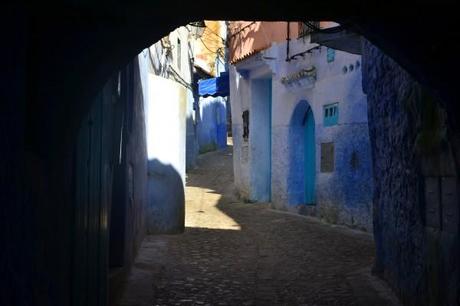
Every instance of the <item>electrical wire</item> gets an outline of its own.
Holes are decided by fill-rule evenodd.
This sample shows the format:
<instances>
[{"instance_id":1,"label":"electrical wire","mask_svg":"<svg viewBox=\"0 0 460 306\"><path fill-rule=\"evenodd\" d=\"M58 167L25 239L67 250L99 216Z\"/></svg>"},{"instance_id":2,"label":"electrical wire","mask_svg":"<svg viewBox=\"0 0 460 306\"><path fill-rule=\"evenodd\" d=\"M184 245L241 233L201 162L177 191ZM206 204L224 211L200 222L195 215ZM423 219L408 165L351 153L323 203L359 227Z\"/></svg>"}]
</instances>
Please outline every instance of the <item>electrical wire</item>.
<instances>
[{"instance_id":1,"label":"electrical wire","mask_svg":"<svg viewBox=\"0 0 460 306\"><path fill-rule=\"evenodd\" d=\"M220 49L222 44L218 42L214 39L208 38L202 38L202 41L207 44L208 48L210 49L217 48L216 51L217 53L217 49Z\"/></svg>"},{"instance_id":2,"label":"electrical wire","mask_svg":"<svg viewBox=\"0 0 460 306\"><path fill-rule=\"evenodd\" d=\"M218 49L214 51L209 48L205 43L201 37L200 36L200 40L205 48L212 53L214 53L218 54L218 50L221 48L218 48Z\"/></svg>"},{"instance_id":3,"label":"electrical wire","mask_svg":"<svg viewBox=\"0 0 460 306\"><path fill-rule=\"evenodd\" d=\"M218 51L223 49L219 47L216 51L211 50L204 42L200 36L200 40L205 48L212 53L217 54L216 59L220 62L225 66L225 62L223 62L220 58L220 57L224 57L225 56Z\"/></svg>"},{"instance_id":4,"label":"electrical wire","mask_svg":"<svg viewBox=\"0 0 460 306\"><path fill-rule=\"evenodd\" d=\"M171 64L167 64L163 66L161 62L159 60L160 70L159 72L160 76L163 76L165 72L172 72L174 77L176 81L185 87L191 90L193 90L192 85L183 79L177 71L175 70ZM153 68L155 66L153 60L150 48L148 48L148 51L150 62ZM165 67L164 71L162 73L161 68L161 67ZM156 51L155 54L156 52L158 56L158 54ZM163 49L164 50L167 48Z\"/></svg>"},{"instance_id":5,"label":"electrical wire","mask_svg":"<svg viewBox=\"0 0 460 306\"><path fill-rule=\"evenodd\" d=\"M212 28L206 26L204 33L206 33L206 29L207 30L218 37L223 41L221 42L225 42L225 39L223 38L217 33L211 29Z\"/></svg>"},{"instance_id":6,"label":"electrical wire","mask_svg":"<svg viewBox=\"0 0 460 306\"><path fill-rule=\"evenodd\" d=\"M167 64L165 71L172 72L173 78L185 87L189 89L194 90L191 84L184 80L171 64ZM199 38L204 47L210 52L216 55L216 59L225 66L225 62L221 60L221 57L226 57L223 53L223 48L219 47L214 51L209 48L204 41L202 37ZM168 42L169 47L165 45L162 38L161 41L162 49L167 51L171 49L170 43ZM224 44L226 39L224 39L208 27L205 28L209 30L209 32L217 36L221 39ZM151 57L151 52L148 48L149 57L152 65L153 65L153 60ZM187 26L184 27L190 32ZM165 37L166 40L169 40L168 37ZM206 39L212 39L210 38L205 38ZM193 56L192 59L193 62Z\"/></svg>"},{"instance_id":7,"label":"electrical wire","mask_svg":"<svg viewBox=\"0 0 460 306\"><path fill-rule=\"evenodd\" d=\"M173 72L175 78L176 76L179 80L177 81L182 84L185 87L191 90L193 90L191 84L184 80L177 71L173 68L171 64L168 64L168 66L169 70Z\"/></svg>"}]
</instances>

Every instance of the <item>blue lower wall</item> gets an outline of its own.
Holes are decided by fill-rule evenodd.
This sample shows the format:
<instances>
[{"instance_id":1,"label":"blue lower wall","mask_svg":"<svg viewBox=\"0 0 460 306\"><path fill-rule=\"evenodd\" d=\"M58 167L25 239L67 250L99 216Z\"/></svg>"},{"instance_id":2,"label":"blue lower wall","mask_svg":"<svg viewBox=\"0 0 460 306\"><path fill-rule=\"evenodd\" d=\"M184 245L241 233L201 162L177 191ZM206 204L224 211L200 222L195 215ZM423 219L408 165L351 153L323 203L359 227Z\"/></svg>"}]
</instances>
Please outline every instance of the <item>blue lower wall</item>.
<instances>
[{"instance_id":1,"label":"blue lower wall","mask_svg":"<svg viewBox=\"0 0 460 306\"><path fill-rule=\"evenodd\" d=\"M148 214L155 217L147 218L147 232L151 234L166 233L180 233L184 231L185 208L185 197L183 183L180 175L173 166L164 164L157 160L148 160L148 197L149 201Z\"/></svg>"},{"instance_id":2,"label":"blue lower wall","mask_svg":"<svg viewBox=\"0 0 460 306\"><path fill-rule=\"evenodd\" d=\"M317 200L320 205L318 208L318 215L323 218L333 223L341 223L360 228L368 231L372 231L372 196L373 192L372 165L368 129L367 123L353 124L332 127L322 130L322 136L327 142L334 142L334 171L329 173L321 173L320 164L322 160L318 159L318 174L316 183L317 191ZM321 154L321 148L320 143L317 147L319 157Z\"/></svg>"},{"instance_id":3,"label":"blue lower wall","mask_svg":"<svg viewBox=\"0 0 460 306\"><path fill-rule=\"evenodd\" d=\"M304 134L305 130L304 123L304 118L310 107L306 101L300 101L293 111L292 117L290 122L288 135L289 151L289 168L287 178L287 189L288 205L297 205L305 203L305 179L304 174L305 152L305 139Z\"/></svg>"},{"instance_id":4,"label":"blue lower wall","mask_svg":"<svg viewBox=\"0 0 460 306\"><path fill-rule=\"evenodd\" d=\"M394 61L366 40L363 45L363 86L368 95L369 107L369 127L374 168L373 169L375 185L373 201L374 209L374 238L376 245L376 259L374 271L388 281L405 305L460 305L460 246L458 216L458 197L453 203L449 203L443 182L454 181L457 187L448 192L452 198L458 195L458 180L455 163L449 151L453 142L448 129L445 137L439 137L439 133L444 133L446 127L443 122L450 115L442 111L442 104L433 97ZM431 189L424 179L440 179L439 187ZM439 146L427 156L426 145ZM450 211L451 218L442 217L447 207ZM437 213L436 221L432 223L430 217L433 213ZM445 115L435 120L437 111ZM445 220L449 222L454 227L446 227ZM442 145L436 143L442 139Z\"/></svg>"},{"instance_id":5,"label":"blue lower wall","mask_svg":"<svg viewBox=\"0 0 460 306\"><path fill-rule=\"evenodd\" d=\"M198 153L198 145L196 133L197 128L193 118L191 116L187 116L186 123L186 170L193 169L196 165L196 160Z\"/></svg>"},{"instance_id":6,"label":"blue lower wall","mask_svg":"<svg viewBox=\"0 0 460 306\"><path fill-rule=\"evenodd\" d=\"M196 129L199 152L202 153L219 149L225 148L227 144L227 113L225 99L221 97L208 97L206 98L200 98L199 107L200 107L199 116L197 119Z\"/></svg>"},{"instance_id":7,"label":"blue lower wall","mask_svg":"<svg viewBox=\"0 0 460 306\"><path fill-rule=\"evenodd\" d=\"M316 200L318 216L334 223L342 223L361 228L368 231L372 231L372 194L373 190L372 175L372 164L367 123L353 123L328 127L323 126L320 119L316 129ZM306 101L300 101L294 109L289 128L288 136L289 158L289 168L287 176L287 193L289 206L301 206L305 204L305 131L304 120L310 106ZM334 171L325 173L321 173L321 142L334 142Z\"/></svg>"},{"instance_id":8,"label":"blue lower wall","mask_svg":"<svg viewBox=\"0 0 460 306\"><path fill-rule=\"evenodd\" d=\"M255 79L251 81L251 95L249 121L249 143L250 147L249 151L250 169L250 199L254 201L267 202L271 200L271 108L271 79Z\"/></svg>"}]
</instances>

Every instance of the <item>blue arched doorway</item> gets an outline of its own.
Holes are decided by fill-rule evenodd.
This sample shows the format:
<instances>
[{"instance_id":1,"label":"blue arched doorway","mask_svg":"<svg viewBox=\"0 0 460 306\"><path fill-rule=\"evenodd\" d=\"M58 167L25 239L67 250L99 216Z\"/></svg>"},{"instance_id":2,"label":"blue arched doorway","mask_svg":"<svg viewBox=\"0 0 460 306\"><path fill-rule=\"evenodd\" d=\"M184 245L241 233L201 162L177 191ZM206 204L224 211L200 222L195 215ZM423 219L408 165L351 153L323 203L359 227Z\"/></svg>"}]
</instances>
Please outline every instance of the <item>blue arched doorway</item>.
<instances>
[{"instance_id":1,"label":"blue arched doorway","mask_svg":"<svg viewBox=\"0 0 460 306\"><path fill-rule=\"evenodd\" d=\"M289 127L289 162L288 185L288 199L289 205L297 206L300 205L310 205L315 203L316 160L315 139L315 122L312 110L308 102L302 99L296 106L292 115Z\"/></svg>"}]
</instances>

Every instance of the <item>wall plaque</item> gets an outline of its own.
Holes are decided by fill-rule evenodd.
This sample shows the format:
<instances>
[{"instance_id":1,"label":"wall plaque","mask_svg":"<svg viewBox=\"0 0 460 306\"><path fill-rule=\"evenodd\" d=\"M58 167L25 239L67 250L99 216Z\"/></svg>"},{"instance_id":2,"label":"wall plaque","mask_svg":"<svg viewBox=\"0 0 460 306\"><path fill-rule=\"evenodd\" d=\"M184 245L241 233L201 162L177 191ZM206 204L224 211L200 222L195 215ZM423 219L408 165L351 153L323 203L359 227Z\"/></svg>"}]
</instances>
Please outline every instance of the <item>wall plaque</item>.
<instances>
[{"instance_id":1,"label":"wall plaque","mask_svg":"<svg viewBox=\"0 0 460 306\"><path fill-rule=\"evenodd\" d=\"M333 172L334 170L334 145L333 141L328 143L321 143L321 158L320 171L323 172Z\"/></svg>"}]
</instances>

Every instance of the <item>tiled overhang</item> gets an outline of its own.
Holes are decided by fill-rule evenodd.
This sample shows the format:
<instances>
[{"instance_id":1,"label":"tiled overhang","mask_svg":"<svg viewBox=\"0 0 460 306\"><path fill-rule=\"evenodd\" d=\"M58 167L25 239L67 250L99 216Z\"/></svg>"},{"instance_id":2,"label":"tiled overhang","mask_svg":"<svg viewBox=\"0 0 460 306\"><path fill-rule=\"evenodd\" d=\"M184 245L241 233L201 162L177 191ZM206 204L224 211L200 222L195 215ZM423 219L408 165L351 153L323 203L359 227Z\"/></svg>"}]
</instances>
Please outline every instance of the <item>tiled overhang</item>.
<instances>
[{"instance_id":1,"label":"tiled overhang","mask_svg":"<svg viewBox=\"0 0 460 306\"><path fill-rule=\"evenodd\" d=\"M244 54L244 55L234 59L230 62L232 65L236 64L248 58L261 51L269 48L270 46L271 45L266 45L262 47L257 49L252 50L246 54Z\"/></svg>"}]
</instances>

